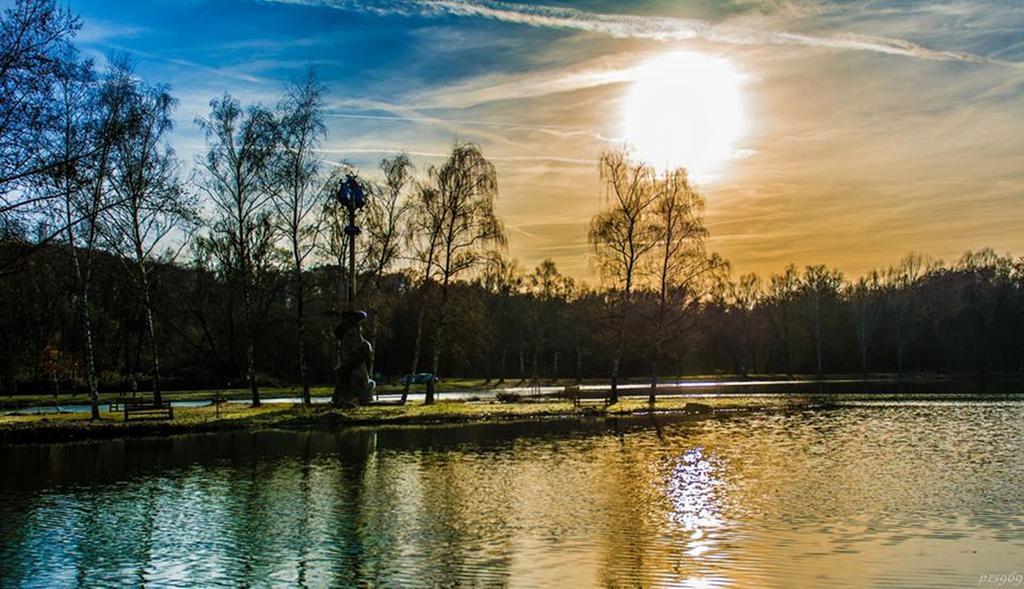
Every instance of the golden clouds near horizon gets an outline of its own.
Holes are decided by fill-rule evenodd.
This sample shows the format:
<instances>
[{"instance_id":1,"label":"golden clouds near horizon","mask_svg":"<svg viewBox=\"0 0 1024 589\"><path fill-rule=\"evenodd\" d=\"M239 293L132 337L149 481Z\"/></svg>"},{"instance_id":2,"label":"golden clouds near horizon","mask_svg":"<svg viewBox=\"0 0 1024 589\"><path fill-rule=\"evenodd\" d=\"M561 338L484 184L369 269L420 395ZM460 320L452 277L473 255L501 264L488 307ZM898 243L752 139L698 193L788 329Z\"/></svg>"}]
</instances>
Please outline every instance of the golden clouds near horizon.
<instances>
[{"instance_id":1,"label":"golden clouds near horizon","mask_svg":"<svg viewBox=\"0 0 1024 589\"><path fill-rule=\"evenodd\" d=\"M707 180L718 176L735 153L738 141L743 137L747 126L742 97L743 76L731 62L725 59L694 52L671 52L656 57L636 67L634 80L624 97L621 122L622 135L634 158L660 169L686 167L697 180Z\"/></svg>"}]
</instances>

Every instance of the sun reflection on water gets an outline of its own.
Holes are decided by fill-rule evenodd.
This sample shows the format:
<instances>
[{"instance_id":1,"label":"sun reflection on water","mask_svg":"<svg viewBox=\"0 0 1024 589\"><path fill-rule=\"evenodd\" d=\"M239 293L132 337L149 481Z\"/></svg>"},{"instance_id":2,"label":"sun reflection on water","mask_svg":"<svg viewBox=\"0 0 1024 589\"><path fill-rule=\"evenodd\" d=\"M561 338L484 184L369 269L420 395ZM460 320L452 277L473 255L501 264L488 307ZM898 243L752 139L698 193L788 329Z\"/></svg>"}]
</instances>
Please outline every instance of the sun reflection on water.
<instances>
[{"instance_id":1,"label":"sun reflection on water","mask_svg":"<svg viewBox=\"0 0 1024 589\"><path fill-rule=\"evenodd\" d=\"M703 565L717 557L716 546L718 542L716 531L723 527L725 522L717 496L718 490L724 484L719 472L721 466L713 457L708 455L703 447L697 446L685 451L672 469L667 482L666 494L672 506L668 516L671 524L685 533L684 546L680 547L682 560L688 560L688 568L692 568L694 564ZM731 583L727 577L705 574L688 577L676 586L699 588L727 586Z\"/></svg>"}]
</instances>

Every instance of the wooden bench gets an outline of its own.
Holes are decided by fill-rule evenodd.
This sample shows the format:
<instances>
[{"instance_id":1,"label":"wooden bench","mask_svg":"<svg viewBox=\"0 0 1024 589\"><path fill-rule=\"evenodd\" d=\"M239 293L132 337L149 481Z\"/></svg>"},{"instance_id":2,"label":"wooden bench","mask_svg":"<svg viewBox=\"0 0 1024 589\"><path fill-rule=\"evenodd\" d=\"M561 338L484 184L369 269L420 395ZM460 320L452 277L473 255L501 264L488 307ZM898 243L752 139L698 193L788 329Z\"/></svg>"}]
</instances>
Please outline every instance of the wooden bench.
<instances>
[{"instance_id":1,"label":"wooden bench","mask_svg":"<svg viewBox=\"0 0 1024 589\"><path fill-rule=\"evenodd\" d=\"M561 393L560 397L566 398L572 401L574 406L581 406L585 404L597 405L598 404L607 405L607 399L602 397L584 398L581 394L581 387L578 385L566 385Z\"/></svg>"},{"instance_id":2,"label":"wooden bench","mask_svg":"<svg viewBox=\"0 0 1024 589\"><path fill-rule=\"evenodd\" d=\"M169 401L159 405L150 400L126 398L117 400L124 414L124 420L128 421L133 418L138 419L173 419L173 408Z\"/></svg>"}]
</instances>

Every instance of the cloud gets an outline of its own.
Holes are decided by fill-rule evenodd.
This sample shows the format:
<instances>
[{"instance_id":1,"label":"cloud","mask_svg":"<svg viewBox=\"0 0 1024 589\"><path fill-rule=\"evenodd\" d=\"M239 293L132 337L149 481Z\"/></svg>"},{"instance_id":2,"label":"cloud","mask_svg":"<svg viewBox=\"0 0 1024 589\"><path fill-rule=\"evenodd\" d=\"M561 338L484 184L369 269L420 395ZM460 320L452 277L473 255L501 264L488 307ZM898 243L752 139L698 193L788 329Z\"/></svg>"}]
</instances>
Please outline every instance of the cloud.
<instances>
[{"instance_id":1,"label":"cloud","mask_svg":"<svg viewBox=\"0 0 1024 589\"><path fill-rule=\"evenodd\" d=\"M81 28L76 36L76 40L80 43L99 43L115 39L123 39L136 38L153 32L148 29L137 26L94 19L83 19Z\"/></svg>"},{"instance_id":2,"label":"cloud","mask_svg":"<svg viewBox=\"0 0 1024 589\"><path fill-rule=\"evenodd\" d=\"M341 155L387 155L403 153L416 157L439 159L450 157L450 152L434 151L425 151L409 150L401 148L377 147L347 147L345 148L322 148L315 151L319 153ZM488 154L487 159L493 161L516 162L542 162L593 167L597 165L597 161L592 159L566 157L549 155L531 155L525 156Z\"/></svg>"},{"instance_id":3,"label":"cloud","mask_svg":"<svg viewBox=\"0 0 1024 589\"><path fill-rule=\"evenodd\" d=\"M419 94L415 97L415 101L427 103L434 107L447 108L465 108L494 101L531 98L605 85L632 81L636 79L636 56L631 54L607 56L570 66L516 74L491 74L476 77L458 84L451 84Z\"/></svg>"},{"instance_id":4,"label":"cloud","mask_svg":"<svg viewBox=\"0 0 1024 589\"><path fill-rule=\"evenodd\" d=\"M535 27L575 30L621 38L673 41L700 39L717 43L737 45L790 45L854 51L864 51L922 59L974 63L989 63L1024 69L1023 63L998 60L967 52L932 49L907 40L848 33L829 35L811 35L720 24L705 20L658 16L597 13L568 8L479 0L394 0L365 3L352 0L264 0L270 2L325 7L366 12L382 15L475 17Z\"/></svg>"}]
</instances>

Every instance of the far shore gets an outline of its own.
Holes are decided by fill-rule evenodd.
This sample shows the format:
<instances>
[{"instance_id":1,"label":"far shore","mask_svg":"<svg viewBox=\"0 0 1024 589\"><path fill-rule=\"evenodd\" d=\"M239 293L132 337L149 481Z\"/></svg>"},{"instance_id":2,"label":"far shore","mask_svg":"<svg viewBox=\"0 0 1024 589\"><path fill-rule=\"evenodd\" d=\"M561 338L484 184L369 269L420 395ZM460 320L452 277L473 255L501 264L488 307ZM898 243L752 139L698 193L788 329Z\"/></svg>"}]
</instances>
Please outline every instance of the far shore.
<instances>
[{"instance_id":1,"label":"far shore","mask_svg":"<svg viewBox=\"0 0 1024 589\"><path fill-rule=\"evenodd\" d=\"M306 408L299 404L267 404L257 408L238 403L176 409L171 420L142 420L125 422L118 412L103 412L99 420L90 420L88 414L72 413L0 416L0 443L49 443L111 438L165 436L178 434L268 428L337 429L358 426L420 426L490 421L623 416L651 412L650 404L633 399L608 406L603 403L585 403L579 406L567 400L542 399L515 403L492 401L440 401L434 404L378 405L343 409L322 405ZM691 400L671 399L657 404L654 410L663 413L707 413L716 411L776 408L804 403L801 399L782 399L769 403L731 399L698 404Z\"/></svg>"},{"instance_id":2,"label":"far shore","mask_svg":"<svg viewBox=\"0 0 1024 589\"><path fill-rule=\"evenodd\" d=\"M809 394L789 393L752 395L734 394L711 396L698 394L665 396L651 406L644 395L625 396L618 403L607 405L599 399L585 399L579 404L564 398L538 397L443 400L429 406L415 400L403 405L374 405L351 408L336 408L323 403L307 407L291 402L267 403L258 408L240 402L174 408L174 419L124 421L122 413L103 411L99 420L90 420L87 413L30 413L0 415L0 445L22 443L55 443L102 439L171 436L181 434L267 428L338 429L359 426L426 426L495 421L622 417L636 415L709 415L756 411L787 411L830 408L850 403L874 402L883 403L930 401L969 401L973 400L1024 401L1024 391L975 394L945 393L889 393Z\"/></svg>"},{"instance_id":3,"label":"far shore","mask_svg":"<svg viewBox=\"0 0 1024 589\"><path fill-rule=\"evenodd\" d=\"M811 374L696 375L680 377L662 377L659 381L659 394L674 394L683 390L692 391L694 385L709 389L732 386L740 389L745 385L755 385L766 382L783 384L889 383L921 384L928 383L965 383L969 386L980 381L976 376L965 374L917 373L900 375L893 373L871 373L867 375L857 374L828 374L821 378ZM460 400L472 399L473 395L490 396L503 392L512 392L528 396L532 394L551 395L554 389L580 384L583 388L582 397L603 397L610 388L609 379L585 379L578 383L575 379L509 379L501 381L478 378L456 378L443 380L437 389L443 399L445 393L455 393ZM0 414L33 407L53 407L56 411L62 406L89 404L88 396L81 390L73 394L64 392L57 396L47 393L0 395ZM211 402L215 399L230 401L247 401L251 399L250 389L243 387L227 387L165 391L162 396L166 401L181 402ZM301 399L301 388L294 386L260 386L260 393L263 400ZM626 378L619 382L625 395L645 394L649 384L649 378ZM100 392L99 404L106 405L132 393L113 390ZM328 385L311 387L311 396L323 403L330 397L332 390ZM394 382L378 385L378 393L384 396L402 393L403 386ZM994 382L1024 382L1024 374L999 375L989 375L988 380ZM424 385L419 384L411 386L411 394L422 396ZM150 399L152 392L140 391L135 395Z\"/></svg>"}]
</instances>

